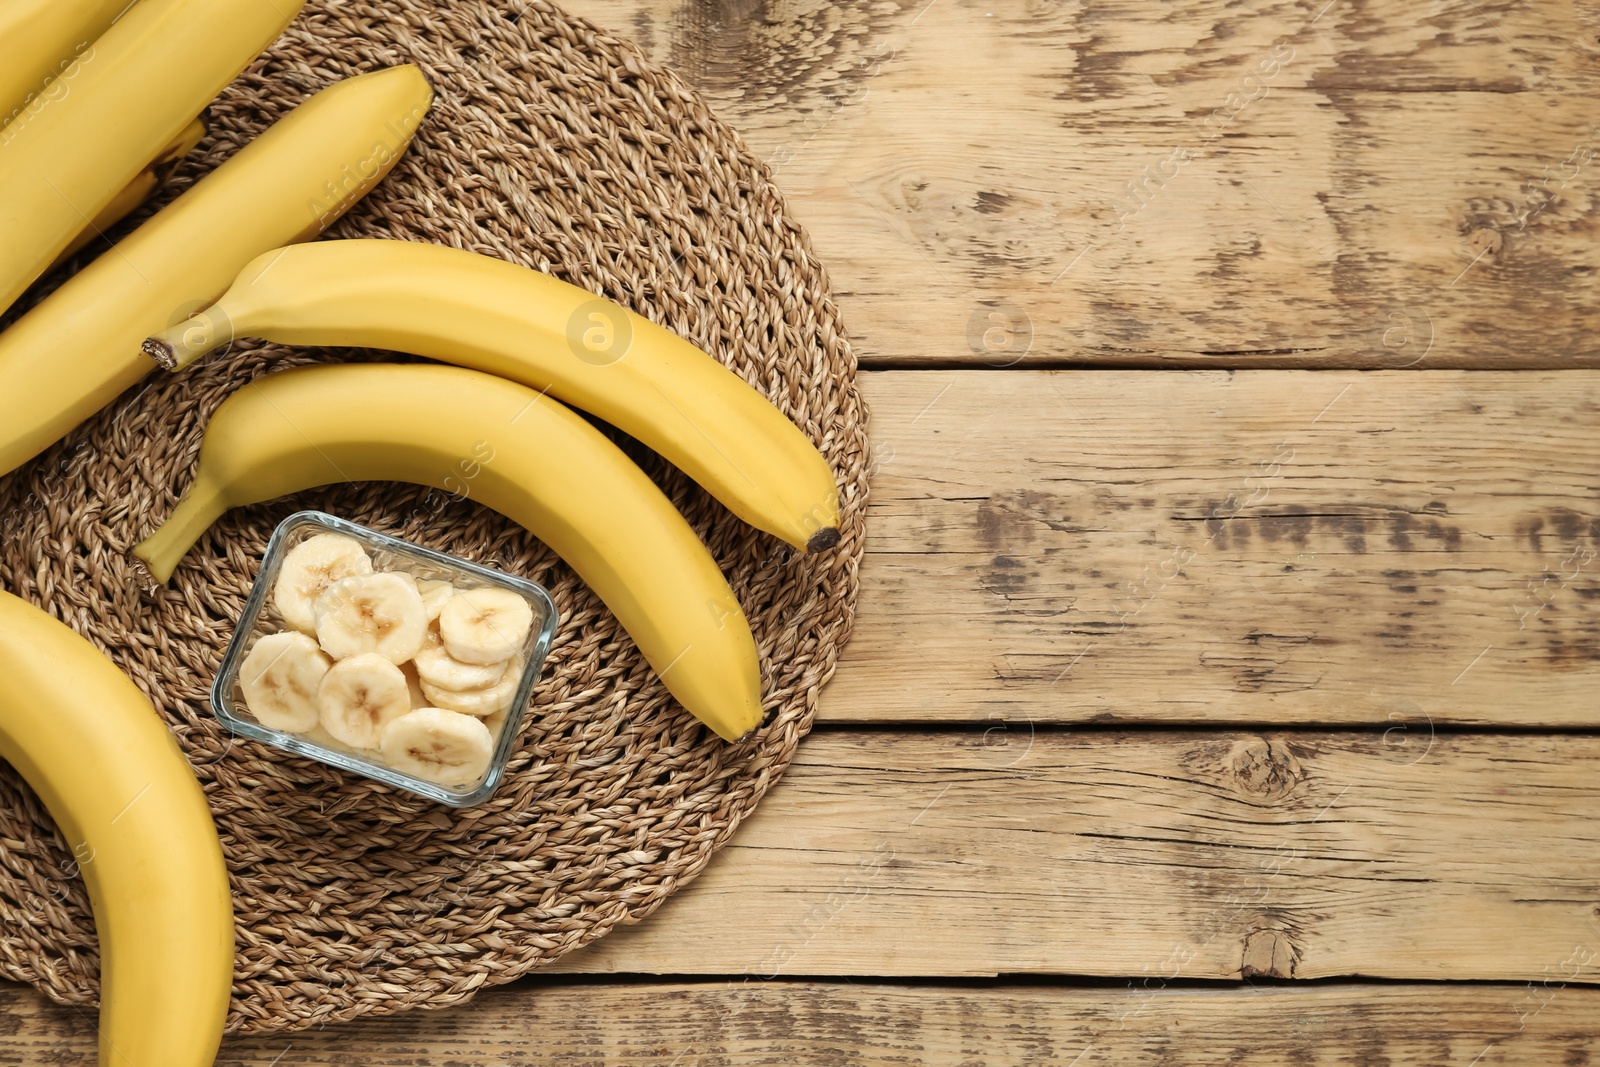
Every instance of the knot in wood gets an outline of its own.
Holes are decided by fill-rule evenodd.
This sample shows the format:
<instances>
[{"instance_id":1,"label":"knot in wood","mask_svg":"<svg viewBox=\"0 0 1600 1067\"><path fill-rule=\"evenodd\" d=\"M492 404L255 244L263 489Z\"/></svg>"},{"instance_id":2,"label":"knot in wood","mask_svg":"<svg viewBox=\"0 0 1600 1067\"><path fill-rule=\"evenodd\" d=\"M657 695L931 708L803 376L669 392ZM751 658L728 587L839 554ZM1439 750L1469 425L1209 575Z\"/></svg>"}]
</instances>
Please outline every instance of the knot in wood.
<instances>
[{"instance_id":1,"label":"knot in wood","mask_svg":"<svg viewBox=\"0 0 1600 1067\"><path fill-rule=\"evenodd\" d=\"M1255 737L1239 741L1231 751L1227 764L1227 771L1237 791L1244 796L1269 800L1277 800L1287 796L1305 776L1297 758L1283 741Z\"/></svg>"},{"instance_id":2,"label":"knot in wood","mask_svg":"<svg viewBox=\"0 0 1600 1067\"><path fill-rule=\"evenodd\" d=\"M1242 978L1261 976L1280 978L1293 978L1299 952L1288 932L1282 930L1258 929L1248 932L1243 943L1240 973Z\"/></svg>"},{"instance_id":3,"label":"knot in wood","mask_svg":"<svg viewBox=\"0 0 1600 1067\"><path fill-rule=\"evenodd\" d=\"M1501 252L1504 242L1503 234L1497 229L1486 227L1480 227L1472 231L1467 238L1469 244L1478 256L1487 255L1496 256Z\"/></svg>"}]
</instances>

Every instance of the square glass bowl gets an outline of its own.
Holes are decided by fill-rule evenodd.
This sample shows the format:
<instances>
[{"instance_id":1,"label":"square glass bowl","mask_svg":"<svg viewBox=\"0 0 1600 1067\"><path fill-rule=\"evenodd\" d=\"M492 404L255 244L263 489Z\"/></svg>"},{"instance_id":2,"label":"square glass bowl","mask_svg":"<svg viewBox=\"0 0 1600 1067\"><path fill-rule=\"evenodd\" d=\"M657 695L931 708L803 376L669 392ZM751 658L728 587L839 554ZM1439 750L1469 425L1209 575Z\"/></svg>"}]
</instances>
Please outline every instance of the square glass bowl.
<instances>
[{"instance_id":1,"label":"square glass bowl","mask_svg":"<svg viewBox=\"0 0 1600 1067\"><path fill-rule=\"evenodd\" d=\"M446 805L465 807L486 799L497 787L520 729L521 719L557 627L557 611L546 590L536 584L315 511L293 513L275 528L259 573L211 690L212 710L231 731L350 772L359 773ZM405 571L420 580L447 580L459 591L492 586L509 590L525 598L534 615L522 652L527 662L508 709L484 719L495 739L489 766L480 779L457 786L441 785L392 768L376 749L356 749L339 741L319 725L306 733L291 733L263 725L249 710L239 678L243 662L258 638L290 629L276 608L272 596L286 553L310 537L322 533L340 533L359 542L371 558L374 571Z\"/></svg>"}]
</instances>

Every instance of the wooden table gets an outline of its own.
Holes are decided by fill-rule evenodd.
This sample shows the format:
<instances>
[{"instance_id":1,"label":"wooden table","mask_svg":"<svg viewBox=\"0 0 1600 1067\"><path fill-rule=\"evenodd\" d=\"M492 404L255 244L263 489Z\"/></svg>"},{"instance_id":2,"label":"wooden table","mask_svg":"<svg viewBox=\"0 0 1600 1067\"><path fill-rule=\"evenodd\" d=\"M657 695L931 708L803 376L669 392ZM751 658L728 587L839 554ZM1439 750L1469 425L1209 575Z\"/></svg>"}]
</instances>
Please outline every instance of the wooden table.
<instances>
[{"instance_id":1,"label":"wooden table","mask_svg":"<svg viewBox=\"0 0 1600 1067\"><path fill-rule=\"evenodd\" d=\"M227 1044L227 1065L435 1064L784 1065L1240 1064L1584 1064L1600 1048L1600 558L1600 6L1546 0L1158 2L1054 0L569 0L575 11L636 40L706 93L775 171L828 268L862 362L878 463L857 629L795 766L707 873L649 920L466 1008ZM86 1018L12 986L0 1001L0 1062L86 1062L94 1039Z\"/></svg>"}]
</instances>

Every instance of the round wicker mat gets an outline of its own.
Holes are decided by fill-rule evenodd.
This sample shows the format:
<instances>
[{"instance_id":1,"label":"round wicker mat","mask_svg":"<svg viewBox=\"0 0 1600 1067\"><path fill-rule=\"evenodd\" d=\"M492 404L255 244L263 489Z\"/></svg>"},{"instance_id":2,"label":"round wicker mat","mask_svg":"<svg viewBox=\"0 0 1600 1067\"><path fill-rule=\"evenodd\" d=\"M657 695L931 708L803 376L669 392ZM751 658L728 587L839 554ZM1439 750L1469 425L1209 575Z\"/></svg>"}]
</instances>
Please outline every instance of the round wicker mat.
<instances>
[{"instance_id":1,"label":"round wicker mat","mask_svg":"<svg viewBox=\"0 0 1600 1067\"><path fill-rule=\"evenodd\" d=\"M285 36L211 108L211 135L174 184L180 190L319 87L360 72L409 60L423 66L439 96L415 144L386 182L333 232L454 244L545 270L632 307L721 357L805 429L833 464L843 496L842 544L811 559L745 527L684 477L635 445L628 446L711 546L749 614L762 655L768 724L740 746L722 744L674 703L607 611L559 560L517 526L467 501L436 508L423 489L388 483L342 486L230 513L192 551L168 588L141 590L126 550L163 520L190 480L202 430L217 405L243 382L278 366L379 356L244 344L183 376L155 376L0 485L0 585L46 607L110 654L156 702L197 770L217 819L231 873L239 940L231 1032L286 1030L369 1014L461 1003L483 986L511 980L650 912L699 871L790 762L850 628L862 545L866 487L865 411L854 383L855 365L822 271L763 168L690 89L631 46L543 2L314 1ZM275 523L312 506L545 583L563 620L503 787L481 807L454 811L224 733L209 711L207 690ZM93 1003L98 965L86 895L50 819L13 771L0 765L0 973L70 1004Z\"/></svg>"}]
</instances>

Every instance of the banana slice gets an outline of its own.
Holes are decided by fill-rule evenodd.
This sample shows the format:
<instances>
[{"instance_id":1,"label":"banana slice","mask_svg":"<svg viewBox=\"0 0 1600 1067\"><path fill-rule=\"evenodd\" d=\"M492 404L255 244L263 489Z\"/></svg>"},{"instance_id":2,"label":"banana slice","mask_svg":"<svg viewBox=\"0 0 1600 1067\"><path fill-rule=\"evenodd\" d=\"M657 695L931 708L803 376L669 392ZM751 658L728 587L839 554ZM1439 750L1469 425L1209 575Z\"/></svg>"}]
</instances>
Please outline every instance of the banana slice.
<instances>
[{"instance_id":1,"label":"banana slice","mask_svg":"<svg viewBox=\"0 0 1600 1067\"><path fill-rule=\"evenodd\" d=\"M521 649L531 628L533 619L532 609L523 597L507 589L486 587L458 592L445 606L439 615L439 629L445 647L453 658L465 663L486 665L505 661Z\"/></svg>"},{"instance_id":2,"label":"banana slice","mask_svg":"<svg viewBox=\"0 0 1600 1067\"><path fill-rule=\"evenodd\" d=\"M421 689L420 680L414 661L409 661L399 666L407 681L410 704L411 709L429 706L429 702Z\"/></svg>"},{"instance_id":3,"label":"banana slice","mask_svg":"<svg viewBox=\"0 0 1600 1067\"><path fill-rule=\"evenodd\" d=\"M477 717L485 717L509 709L521 680L526 659L519 656L506 665L502 677L492 685L476 689L454 690L431 684L425 676L421 677L421 687L430 702L437 707Z\"/></svg>"},{"instance_id":4,"label":"banana slice","mask_svg":"<svg viewBox=\"0 0 1600 1067\"><path fill-rule=\"evenodd\" d=\"M373 749L378 748L384 726L412 710L409 687L401 669L381 654L370 652L355 655L335 663L325 674L317 691L317 702L322 726L337 740L354 748Z\"/></svg>"},{"instance_id":5,"label":"banana slice","mask_svg":"<svg viewBox=\"0 0 1600 1067\"><path fill-rule=\"evenodd\" d=\"M450 599L455 595L455 589L450 582L442 580L417 579L417 583L429 623L434 622Z\"/></svg>"},{"instance_id":6,"label":"banana slice","mask_svg":"<svg viewBox=\"0 0 1600 1067\"><path fill-rule=\"evenodd\" d=\"M335 533L321 533L308 538L289 551L284 557L274 589L274 600L279 613L289 627L307 634L315 634L315 602L329 585L344 578L373 572L372 562L362 545L351 537Z\"/></svg>"},{"instance_id":7,"label":"banana slice","mask_svg":"<svg viewBox=\"0 0 1600 1067\"><path fill-rule=\"evenodd\" d=\"M330 667L330 662L314 640L302 633L288 631L261 637L254 644L241 666L239 679L248 709L258 722L267 727L288 732L302 733L316 727L319 716L317 697L319 686Z\"/></svg>"},{"instance_id":8,"label":"banana slice","mask_svg":"<svg viewBox=\"0 0 1600 1067\"><path fill-rule=\"evenodd\" d=\"M323 650L336 661L362 653L377 652L395 664L412 659L423 646L428 624L416 583L409 575L383 572L344 578L328 586L316 600L315 609L316 634Z\"/></svg>"},{"instance_id":9,"label":"banana slice","mask_svg":"<svg viewBox=\"0 0 1600 1067\"><path fill-rule=\"evenodd\" d=\"M485 665L464 663L454 658L444 646L436 630L431 627L423 646L413 661L420 680L439 689L453 691L477 690L495 685L503 679L509 661Z\"/></svg>"},{"instance_id":10,"label":"banana slice","mask_svg":"<svg viewBox=\"0 0 1600 1067\"><path fill-rule=\"evenodd\" d=\"M381 750L385 762L394 769L440 785L466 785L480 781L490 766L494 745L490 731L479 719L445 709L426 707L409 712L389 722L382 731Z\"/></svg>"}]
</instances>

